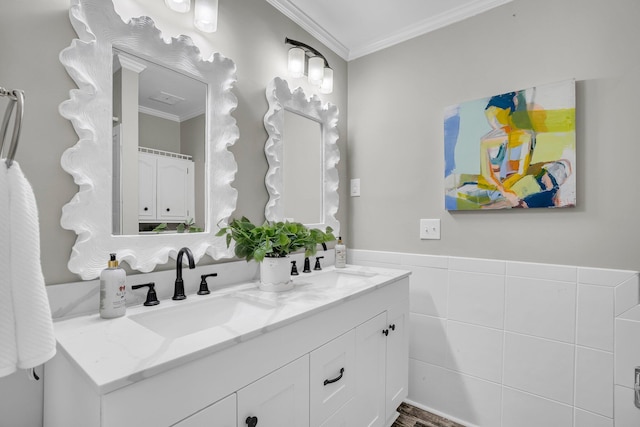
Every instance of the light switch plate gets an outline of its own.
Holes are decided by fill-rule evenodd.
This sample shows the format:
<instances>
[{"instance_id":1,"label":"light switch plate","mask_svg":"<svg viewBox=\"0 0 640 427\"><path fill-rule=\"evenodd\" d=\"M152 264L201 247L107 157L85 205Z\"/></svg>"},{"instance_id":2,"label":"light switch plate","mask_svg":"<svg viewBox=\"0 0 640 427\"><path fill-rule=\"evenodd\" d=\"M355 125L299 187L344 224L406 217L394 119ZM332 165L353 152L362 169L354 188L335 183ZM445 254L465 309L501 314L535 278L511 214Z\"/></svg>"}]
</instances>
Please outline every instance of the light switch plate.
<instances>
[{"instance_id":1,"label":"light switch plate","mask_svg":"<svg viewBox=\"0 0 640 427\"><path fill-rule=\"evenodd\" d=\"M360 195L360 179L358 178L356 179L351 179L350 184L350 193L351 197L359 197Z\"/></svg>"},{"instance_id":2,"label":"light switch plate","mask_svg":"<svg viewBox=\"0 0 640 427\"><path fill-rule=\"evenodd\" d=\"M437 240L441 239L440 223L440 219L420 219L420 239L433 239Z\"/></svg>"}]
</instances>

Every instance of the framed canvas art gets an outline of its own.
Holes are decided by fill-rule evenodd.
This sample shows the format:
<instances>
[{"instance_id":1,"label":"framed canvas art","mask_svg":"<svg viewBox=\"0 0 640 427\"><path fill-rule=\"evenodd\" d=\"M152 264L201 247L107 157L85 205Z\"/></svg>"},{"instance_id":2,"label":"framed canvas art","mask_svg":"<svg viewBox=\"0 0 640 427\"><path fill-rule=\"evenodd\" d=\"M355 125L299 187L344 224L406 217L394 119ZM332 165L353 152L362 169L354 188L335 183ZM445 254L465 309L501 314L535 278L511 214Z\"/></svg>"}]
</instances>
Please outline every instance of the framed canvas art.
<instances>
[{"instance_id":1,"label":"framed canvas art","mask_svg":"<svg viewBox=\"0 0 640 427\"><path fill-rule=\"evenodd\" d=\"M445 206L447 210L472 210L518 208L554 208L575 206L576 200L575 168L576 152L575 127L575 80L566 81L544 85L496 95L451 106L445 109L444 120L445 185Z\"/></svg>"}]
</instances>

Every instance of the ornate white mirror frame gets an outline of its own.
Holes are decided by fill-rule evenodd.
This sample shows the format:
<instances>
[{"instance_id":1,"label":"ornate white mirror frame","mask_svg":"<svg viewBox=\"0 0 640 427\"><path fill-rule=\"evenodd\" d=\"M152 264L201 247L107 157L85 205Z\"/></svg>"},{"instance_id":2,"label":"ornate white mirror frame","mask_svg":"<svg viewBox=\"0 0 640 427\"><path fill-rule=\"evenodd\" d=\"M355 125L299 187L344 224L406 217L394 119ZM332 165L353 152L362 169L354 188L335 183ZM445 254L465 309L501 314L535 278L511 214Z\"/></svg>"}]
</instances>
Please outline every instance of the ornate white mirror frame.
<instances>
[{"instance_id":1,"label":"ornate white mirror frame","mask_svg":"<svg viewBox=\"0 0 640 427\"><path fill-rule=\"evenodd\" d=\"M280 78L276 78L267 85L266 93L269 109L264 118L264 124L268 134L268 139L265 145L265 152L269 166L265 179L265 184L269 194L269 199L265 208L265 218L270 221L281 221L286 218L283 199L284 183L283 157L284 149L283 135L285 110L290 111L319 122L321 126L322 136L322 160L323 164L322 173L323 180L322 191L322 222L315 224L304 224L311 227L323 228L327 226L331 226L337 236L340 232L340 223L336 218L339 202L338 188L339 178L336 166L340 158L339 149L337 145L338 135L337 123L338 119L338 107L327 102L324 106L316 95L307 98L302 88L298 88L291 92L287 82Z\"/></svg>"},{"instance_id":2,"label":"ornate white mirror frame","mask_svg":"<svg viewBox=\"0 0 640 427\"><path fill-rule=\"evenodd\" d=\"M237 105L237 99L230 90L236 81L234 61L216 53L208 60L202 60L199 50L186 35L165 42L152 20L147 17L135 18L126 23L116 14L111 0L71 0L70 20L78 36L60 55L60 60L79 88L70 91L70 99L62 103L59 109L62 116L71 121L79 138L77 144L64 152L61 160L62 168L73 177L80 190L63 208L61 227L76 232L77 238L67 267L85 280L98 277L112 252L133 269L143 272L152 271L157 264L166 263L170 257L175 259L181 247L190 247L196 261L207 254L216 259L233 256L223 237L215 237L218 223L225 224L236 206L237 192L231 185L237 170L237 163L228 148L236 142L239 134L235 119L230 115ZM112 235L112 107L112 47L118 47L130 52L134 52L201 80L207 84L206 140L206 183L206 227L204 232L198 233L147 235Z\"/></svg>"}]
</instances>

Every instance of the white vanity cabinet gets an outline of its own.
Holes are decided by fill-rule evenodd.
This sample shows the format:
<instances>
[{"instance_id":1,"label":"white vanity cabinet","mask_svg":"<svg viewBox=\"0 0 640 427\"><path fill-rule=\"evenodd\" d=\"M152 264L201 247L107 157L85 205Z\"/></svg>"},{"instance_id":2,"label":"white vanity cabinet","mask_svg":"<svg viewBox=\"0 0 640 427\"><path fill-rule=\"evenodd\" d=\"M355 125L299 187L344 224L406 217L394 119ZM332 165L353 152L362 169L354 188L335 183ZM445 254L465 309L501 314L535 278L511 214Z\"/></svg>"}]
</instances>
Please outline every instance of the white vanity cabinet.
<instances>
[{"instance_id":1,"label":"white vanity cabinet","mask_svg":"<svg viewBox=\"0 0 640 427\"><path fill-rule=\"evenodd\" d=\"M236 427L236 409L236 393L226 398L207 407L200 411L177 423L172 427Z\"/></svg>"},{"instance_id":2,"label":"white vanity cabinet","mask_svg":"<svg viewBox=\"0 0 640 427\"><path fill-rule=\"evenodd\" d=\"M141 152L139 156L139 221L144 222L184 222L194 217L194 161Z\"/></svg>"},{"instance_id":3,"label":"white vanity cabinet","mask_svg":"<svg viewBox=\"0 0 640 427\"><path fill-rule=\"evenodd\" d=\"M138 370L150 357L157 358L206 338L209 332L162 341L151 335L126 337L121 343L145 342L145 359L132 360L136 371L114 378L106 366L91 372L95 364L95 356L72 354L86 351L79 345L76 350L59 345L58 354L46 365L44 427L166 427L173 426L252 427L252 416L257 418L256 427L331 427L390 426L397 416L396 408L407 395L408 369L408 343L407 326L409 287L408 274L377 276L378 284L353 295L346 293L326 306L313 308L277 326L270 326L269 319L261 319L259 330L247 337L238 337L212 352L207 350L183 356L168 367L164 364ZM283 311L294 310L293 306L305 298L304 287L311 287L307 304L333 291L322 288L314 291L312 283L290 292L292 307L287 306ZM107 326L105 339L114 340L115 326L90 317L82 324L92 327L98 323ZM85 329L70 336L76 342L87 342L87 333ZM138 324L133 332L146 333ZM126 354L134 352L134 347L129 347ZM114 360L110 354L105 360ZM88 362L79 361L83 356Z\"/></svg>"},{"instance_id":4,"label":"white vanity cabinet","mask_svg":"<svg viewBox=\"0 0 640 427\"><path fill-rule=\"evenodd\" d=\"M288 427L309 427L309 356L305 355L238 391L237 395L238 401L238 414L237 427L267 426Z\"/></svg>"},{"instance_id":5,"label":"white vanity cabinet","mask_svg":"<svg viewBox=\"0 0 640 427\"><path fill-rule=\"evenodd\" d=\"M373 427L383 427L395 418L396 410L408 392L408 332L407 327L408 301L403 301L393 306L356 328L356 362L357 368L356 413L357 425Z\"/></svg>"},{"instance_id":6,"label":"white vanity cabinet","mask_svg":"<svg viewBox=\"0 0 640 427\"><path fill-rule=\"evenodd\" d=\"M387 313L383 312L356 328L357 381L358 395L355 406L357 422L353 424L371 427L383 427L386 420L386 405L385 396L387 360L386 355L387 340L382 331L387 329Z\"/></svg>"},{"instance_id":7,"label":"white vanity cabinet","mask_svg":"<svg viewBox=\"0 0 640 427\"><path fill-rule=\"evenodd\" d=\"M390 306L387 312L387 321L388 335L385 334L386 344L386 356L385 399L386 409L385 413L387 420L396 410L408 393L409 338L408 322L408 308L409 300Z\"/></svg>"},{"instance_id":8,"label":"white vanity cabinet","mask_svg":"<svg viewBox=\"0 0 640 427\"><path fill-rule=\"evenodd\" d=\"M311 365L310 372L310 427L319 427L330 417L355 396L356 378L355 339L355 330L352 330L318 348L310 354L310 361Z\"/></svg>"}]
</instances>

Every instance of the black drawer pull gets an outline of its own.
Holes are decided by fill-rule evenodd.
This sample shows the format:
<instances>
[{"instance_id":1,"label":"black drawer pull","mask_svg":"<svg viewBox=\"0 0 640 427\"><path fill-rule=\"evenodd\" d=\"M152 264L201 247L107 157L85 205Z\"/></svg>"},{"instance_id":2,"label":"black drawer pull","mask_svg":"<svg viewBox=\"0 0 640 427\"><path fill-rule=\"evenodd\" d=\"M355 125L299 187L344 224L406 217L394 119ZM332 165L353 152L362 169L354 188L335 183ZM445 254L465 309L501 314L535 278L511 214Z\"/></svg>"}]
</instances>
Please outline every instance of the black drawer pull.
<instances>
[{"instance_id":1,"label":"black drawer pull","mask_svg":"<svg viewBox=\"0 0 640 427\"><path fill-rule=\"evenodd\" d=\"M383 331L382 329L382 333L386 336L388 336L389 332L389 331L388 329L384 329Z\"/></svg>"},{"instance_id":2,"label":"black drawer pull","mask_svg":"<svg viewBox=\"0 0 640 427\"><path fill-rule=\"evenodd\" d=\"M247 426L249 427L253 427L257 426L258 422L258 418L254 416L252 417L247 417L246 422Z\"/></svg>"},{"instance_id":3,"label":"black drawer pull","mask_svg":"<svg viewBox=\"0 0 640 427\"><path fill-rule=\"evenodd\" d=\"M343 376L345 369L341 367L339 376L331 380L327 379L324 380L324 386L328 385L329 384L334 383L340 380Z\"/></svg>"},{"instance_id":4,"label":"black drawer pull","mask_svg":"<svg viewBox=\"0 0 640 427\"><path fill-rule=\"evenodd\" d=\"M396 328L395 324L391 324L390 326L389 324L389 328L393 331L395 331L395 327Z\"/></svg>"}]
</instances>

